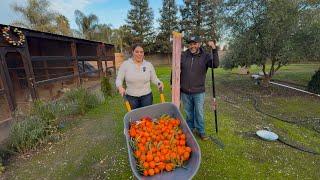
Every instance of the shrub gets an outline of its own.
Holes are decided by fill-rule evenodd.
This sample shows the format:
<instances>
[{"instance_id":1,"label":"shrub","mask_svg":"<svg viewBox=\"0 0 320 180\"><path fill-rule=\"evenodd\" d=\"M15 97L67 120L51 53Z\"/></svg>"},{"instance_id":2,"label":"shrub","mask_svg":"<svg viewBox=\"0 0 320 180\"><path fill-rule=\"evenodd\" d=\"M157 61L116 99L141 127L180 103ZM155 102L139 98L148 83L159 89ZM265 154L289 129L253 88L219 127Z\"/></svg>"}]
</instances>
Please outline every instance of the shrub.
<instances>
[{"instance_id":1,"label":"shrub","mask_svg":"<svg viewBox=\"0 0 320 180\"><path fill-rule=\"evenodd\" d=\"M63 101L67 103L70 103L71 109L73 109L73 112L77 112L78 113L83 114L88 111L88 110L93 108L100 104L101 104L100 97L99 99L98 95L91 93L87 90L81 87L71 91L67 92L64 96Z\"/></svg>"},{"instance_id":2,"label":"shrub","mask_svg":"<svg viewBox=\"0 0 320 180\"><path fill-rule=\"evenodd\" d=\"M20 121L15 121L12 126L10 130L9 139L9 148L13 150L13 151L22 152L26 150L34 148L38 143L39 142L51 131L46 131L48 130L45 121L41 121L38 116L26 116L24 120Z\"/></svg>"},{"instance_id":3,"label":"shrub","mask_svg":"<svg viewBox=\"0 0 320 180\"><path fill-rule=\"evenodd\" d=\"M28 115L22 115L18 113L15 117L15 121L12 125L10 130L8 146L11 151L19 152L23 152L27 150L35 148L38 144L43 142L47 140L51 137L54 137L54 133L58 131L59 121L65 116L79 114L79 113L83 114L92 108L96 107L101 102L98 95L90 93L89 91L83 88L80 88L67 92L63 98L59 101L51 102L46 102L39 100L35 101Z\"/></svg>"},{"instance_id":4,"label":"shrub","mask_svg":"<svg viewBox=\"0 0 320 180\"><path fill-rule=\"evenodd\" d=\"M1 162L0 163L0 176L1 176L5 169Z\"/></svg>"},{"instance_id":5,"label":"shrub","mask_svg":"<svg viewBox=\"0 0 320 180\"><path fill-rule=\"evenodd\" d=\"M60 113L61 111L59 108L59 103L55 102L46 102L39 100L38 100L33 103L33 104L30 115L32 116L36 116L48 126L52 126L55 124L56 124L57 117Z\"/></svg>"},{"instance_id":6,"label":"shrub","mask_svg":"<svg viewBox=\"0 0 320 180\"><path fill-rule=\"evenodd\" d=\"M9 147L11 150L19 152L34 148L35 147L44 140L47 136L52 134L58 130L58 118L62 116L64 113L65 106L59 102L46 102L39 100L34 102L29 114L23 116L19 115L15 116L15 120L10 130L9 139Z\"/></svg>"},{"instance_id":7,"label":"shrub","mask_svg":"<svg viewBox=\"0 0 320 180\"><path fill-rule=\"evenodd\" d=\"M320 94L320 68L319 70L315 72L315 73L312 77L308 84L308 91L318 94Z\"/></svg>"},{"instance_id":8,"label":"shrub","mask_svg":"<svg viewBox=\"0 0 320 180\"><path fill-rule=\"evenodd\" d=\"M102 77L101 80L101 90L105 98L109 96L112 96L112 87L109 80L110 80L108 76L106 77Z\"/></svg>"},{"instance_id":9,"label":"shrub","mask_svg":"<svg viewBox=\"0 0 320 180\"><path fill-rule=\"evenodd\" d=\"M0 176L1 176L5 169L2 163L2 158L0 156Z\"/></svg>"}]
</instances>

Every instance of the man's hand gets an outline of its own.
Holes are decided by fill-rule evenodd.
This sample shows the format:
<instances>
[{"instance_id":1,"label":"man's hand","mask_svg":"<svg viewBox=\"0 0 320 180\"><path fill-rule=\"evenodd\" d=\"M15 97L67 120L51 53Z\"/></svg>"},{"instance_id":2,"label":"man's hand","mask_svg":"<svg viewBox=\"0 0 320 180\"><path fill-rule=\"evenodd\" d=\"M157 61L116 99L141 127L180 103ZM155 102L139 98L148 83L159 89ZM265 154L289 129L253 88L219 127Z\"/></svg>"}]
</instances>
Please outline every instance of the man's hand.
<instances>
[{"instance_id":1,"label":"man's hand","mask_svg":"<svg viewBox=\"0 0 320 180\"><path fill-rule=\"evenodd\" d=\"M120 86L118 89L120 95L123 96L125 95L126 90L122 87Z\"/></svg>"},{"instance_id":2,"label":"man's hand","mask_svg":"<svg viewBox=\"0 0 320 180\"><path fill-rule=\"evenodd\" d=\"M216 49L216 46L214 41L208 41L208 47L209 45L212 49Z\"/></svg>"},{"instance_id":3,"label":"man's hand","mask_svg":"<svg viewBox=\"0 0 320 180\"><path fill-rule=\"evenodd\" d=\"M213 110L216 110L217 109L217 105L216 98L213 98L211 103L213 103L211 105Z\"/></svg>"}]
</instances>

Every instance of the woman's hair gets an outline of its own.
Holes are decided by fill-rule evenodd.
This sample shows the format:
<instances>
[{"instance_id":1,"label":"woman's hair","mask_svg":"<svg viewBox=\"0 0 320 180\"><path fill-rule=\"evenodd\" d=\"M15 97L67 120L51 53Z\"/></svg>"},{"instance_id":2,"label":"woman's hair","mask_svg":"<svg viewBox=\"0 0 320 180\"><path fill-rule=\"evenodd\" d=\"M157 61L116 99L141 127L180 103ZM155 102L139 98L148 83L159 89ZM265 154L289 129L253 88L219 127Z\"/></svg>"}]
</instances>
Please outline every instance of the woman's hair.
<instances>
[{"instance_id":1,"label":"woman's hair","mask_svg":"<svg viewBox=\"0 0 320 180\"><path fill-rule=\"evenodd\" d=\"M137 44L133 44L131 48L132 49L132 53L137 47L139 47L143 48L143 45L139 43L135 43Z\"/></svg>"}]
</instances>

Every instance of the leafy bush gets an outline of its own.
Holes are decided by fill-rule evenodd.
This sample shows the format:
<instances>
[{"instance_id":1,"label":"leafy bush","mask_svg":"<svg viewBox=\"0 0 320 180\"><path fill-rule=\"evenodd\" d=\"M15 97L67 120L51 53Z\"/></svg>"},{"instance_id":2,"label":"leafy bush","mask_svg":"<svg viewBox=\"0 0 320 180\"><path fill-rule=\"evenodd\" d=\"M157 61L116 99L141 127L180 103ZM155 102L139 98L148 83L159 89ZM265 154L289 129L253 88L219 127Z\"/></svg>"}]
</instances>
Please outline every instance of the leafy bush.
<instances>
[{"instance_id":1,"label":"leafy bush","mask_svg":"<svg viewBox=\"0 0 320 180\"><path fill-rule=\"evenodd\" d=\"M83 114L92 108L96 107L101 102L98 95L90 93L89 91L83 88L79 88L66 93L65 95L60 101L50 102L46 102L39 100L35 101L28 115L17 115L13 124L10 130L9 138L9 142L8 146L12 151L21 152L31 149L35 147L40 143L44 141L53 134L58 131L59 121L65 116L79 114Z\"/></svg>"},{"instance_id":2,"label":"leafy bush","mask_svg":"<svg viewBox=\"0 0 320 180\"><path fill-rule=\"evenodd\" d=\"M3 173L5 169L1 162L0 163L0 175L2 175L2 173Z\"/></svg>"},{"instance_id":3,"label":"leafy bush","mask_svg":"<svg viewBox=\"0 0 320 180\"><path fill-rule=\"evenodd\" d=\"M59 108L59 103L55 102L46 102L39 100L38 100L34 102L30 115L33 116L37 117L50 128L56 124L57 117L60 113L61 111Z\"/></svg>"},{"instance_id":4,"label":"leafy bush","mask_svg":"<svg viewBox=\"0 0 320 180\"><path fill-rule=\"evenodd\" d=\"M9 139L9 148L15 151L19 152L34 148L48 136L52 134L58 130L58 117L64 114L62 109L63 109L62 103L56 102L46 102L39 100L34 102L29 114L20 117L16 116L15 121L12 126L10 130Z\"/></svg>"},{"instance_id":5,"label":"leafy bush","mask_svg":"<svg viewBox=\"0 0 320 180\"><path fill-rule=\"evenodd\" d=\"M109 80L110 80L108 76L106 77L102 77L101 80L101 90L105 98L109 96L112 96L112 87Z\"/></svg>"},{"instance_id":6,"label":"leafy bush","mask_svg":"<svg viewBox=\"0 0 320 180\"><path fill-rule=\"evenodd\" d=\"M102 103L101 102L101 101L97 94L90 93L89 91L81 87L71 91L67 92L62 100L68 103L70 103L71 109L73 109L73 113L76 113L83 114L88 111L88 110L93 108Z\"/></svg>"},{"instance_id":7,"label":"leafy bush","mask_svg":"<svg viewBox=\"0 0 320 180\"><path fill-rule=\"evenodd\" d=\"M36 116L26 116L24 120L20 121L15 121L12 126L10 130L9 139L9 148L13 150L14 151L21 152L30 149L34 148L39 142L43 140L43 139L50 131L48 131L47 126L45 121L43 121Z\"/></svg>"},{"instance_id":8,"label":"leafy bush","mask_svg":"<svg viewBox=\"0 0 320 180\"><path fill-rule=\"evenodd\" d=\"M315 73L312 77L309 83L308 84L308 91L315 93L320 94L320 68L319 70L315 72Z\"/></svg>"},{"instance_id":9,"label":"leafy bush","mask_svg":"<svg viewBox=\"0 0 320 180\"><path fill-rule=\"evenodd\" d=\"M1 175L4 171L5 169L2 163L2 157L0 155L0 177Z\"/></svg>"}]
</instances>

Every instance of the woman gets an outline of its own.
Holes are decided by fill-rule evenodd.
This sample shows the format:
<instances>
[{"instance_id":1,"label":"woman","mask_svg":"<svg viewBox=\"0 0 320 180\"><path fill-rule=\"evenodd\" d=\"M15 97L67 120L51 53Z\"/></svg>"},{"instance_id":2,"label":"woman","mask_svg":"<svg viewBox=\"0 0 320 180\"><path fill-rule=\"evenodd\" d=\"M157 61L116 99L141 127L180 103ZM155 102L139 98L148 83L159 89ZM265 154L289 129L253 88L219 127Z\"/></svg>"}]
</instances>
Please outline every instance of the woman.
<instances>
[{"instance_id":1,"label":"woman","mask_svg":"<svg viewBox=\"0 0 320 180\"><path fill-rule=\"evenodd\" d=\"M121 96L125 95L128 100L130 104L132 109L134 109L150 105L153 103L153 98L150 86L150 81L156 85L160 88L163 88L163 83L158 79L154 68L152 64L144 59L144 51L142 45L137 44L132 47L132 57L122 63L119 70L116 80L116 86ZM125 79L127 90L123 86L123 82Z\"/></svg>"}]
</instances>

